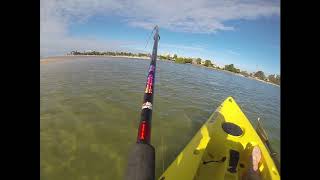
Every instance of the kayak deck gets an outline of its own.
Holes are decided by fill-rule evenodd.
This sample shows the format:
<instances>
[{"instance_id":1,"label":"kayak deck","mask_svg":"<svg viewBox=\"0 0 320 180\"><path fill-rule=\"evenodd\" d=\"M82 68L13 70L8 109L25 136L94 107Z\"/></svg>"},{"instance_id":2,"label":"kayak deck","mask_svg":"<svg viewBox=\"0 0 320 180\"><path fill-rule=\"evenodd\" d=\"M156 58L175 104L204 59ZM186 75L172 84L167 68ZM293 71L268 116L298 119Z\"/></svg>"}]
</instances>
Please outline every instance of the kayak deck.
<instances>
[{"instance_id":1,"label":"kayak deck","mask_svg":"<svg viewBox=\"0 0 320 180\"><path fill-rule=\"evenodd\" d=\"M253 147L257 145L260 148L262 157L259 166L259 170L261 179L272 180L280 179L279 173L267 149L251 124L232 97L228 97L209 118L201 128L177 157L160 177L159 180L174 180L178 179L189 180L209 180L213 179L217 180L224 179L233 180L242 179L243 174L247 172L249 155Z\"/></svg>"}]
</instances>

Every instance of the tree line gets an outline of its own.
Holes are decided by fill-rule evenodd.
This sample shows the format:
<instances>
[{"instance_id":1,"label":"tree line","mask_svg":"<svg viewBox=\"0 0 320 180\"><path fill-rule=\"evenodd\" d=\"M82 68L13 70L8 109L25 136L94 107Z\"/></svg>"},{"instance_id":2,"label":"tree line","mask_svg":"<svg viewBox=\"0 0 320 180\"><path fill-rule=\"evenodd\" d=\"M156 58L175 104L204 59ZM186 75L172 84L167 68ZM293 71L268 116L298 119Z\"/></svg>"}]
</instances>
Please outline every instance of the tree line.
<instances>
[{"instance_id":1,"label":"tree line","mask_svg":"<svg viewBox=\"0 0 320 180\"><path fill-rule=\"evenodd\" d=\"M279 85L280 85L280 75L272 74L268 76L267 77L263 71L258 71L253 73L249 73L246 71L242 71L238 68L237 68L232 64L226 65L222 68L219 67L214 65L211 60L203 60L200 58L180 57L176 54L174 54L172 58L170 55L158 55L159 60L167 60L172 61L176 63L183 64L195 64L202 65L208 67L225 70L228 71L235 73L241 74L246 77L253 77ZM151 55L146 53L142 53L120 52L109 52L111 51L104 52L92 51L84 52L72 51L68 54L73 55L97 55L118 56L125 56L146 57L150 57Z\"/></svg>"},{"instance_id":2,"label":"tree line","mask_svg":"<svg viewBox=\"0 0 320 180\"><path fill-rule=\"evenodd\" d=\"M222 69L228 71L241 74L246 77L255 77L261 80L262 80L273 83L279 85L280 85L280 75L272 74L268 76L267 77L263 71L258 71L253 73L249 73L246 71L242 71L234 66L233 64L228 64L230 65L224 65L226 66Z\"/></svg>"}]
</instances>

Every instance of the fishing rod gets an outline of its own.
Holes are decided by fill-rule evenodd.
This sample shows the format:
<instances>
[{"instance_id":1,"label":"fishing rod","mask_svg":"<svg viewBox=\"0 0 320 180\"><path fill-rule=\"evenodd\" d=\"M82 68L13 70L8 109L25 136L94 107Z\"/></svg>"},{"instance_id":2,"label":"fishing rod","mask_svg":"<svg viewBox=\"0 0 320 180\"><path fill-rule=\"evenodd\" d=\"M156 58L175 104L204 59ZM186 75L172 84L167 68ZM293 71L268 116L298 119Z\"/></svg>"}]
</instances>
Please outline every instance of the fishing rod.
<instances>
[{"instance_id":1,"label":"fishing rod","mask_svg":"<svg viewBox=\"0 0 320 180\"><path fill-rule=\"evenodd\" d=\"M137 140L134 146L129 155L128 163L126 172L125 177L126 180L154 180L155 176L155 151L154 147L150 144L151 136L151 129L152 109L154 90L155 77L156 63L157 56L158 42L160 39L158 26L155 26L153 30L155 31L153 49L148 74L147 80L144 93L144 97L142 106L141 111L141 115L140 122L138 130Z\"/></svg>"},{"instance_id":2,"label":"fishing rod","mask_svg":"<svg viewBox=\"0 0 320 180\"><path fill-rule=\"evenodd\" d=\"M260 122L260 118L258 118L257 121L258 122L256 130L257 133L261 139L266 145L270 153L270 155L274 162L279 173L280 173L280 167L281 169L280 163L277 157L277 154L273 149L270 143L269 139L265 130L262 125L261 120Z\"/></svg>"}]
</instances>

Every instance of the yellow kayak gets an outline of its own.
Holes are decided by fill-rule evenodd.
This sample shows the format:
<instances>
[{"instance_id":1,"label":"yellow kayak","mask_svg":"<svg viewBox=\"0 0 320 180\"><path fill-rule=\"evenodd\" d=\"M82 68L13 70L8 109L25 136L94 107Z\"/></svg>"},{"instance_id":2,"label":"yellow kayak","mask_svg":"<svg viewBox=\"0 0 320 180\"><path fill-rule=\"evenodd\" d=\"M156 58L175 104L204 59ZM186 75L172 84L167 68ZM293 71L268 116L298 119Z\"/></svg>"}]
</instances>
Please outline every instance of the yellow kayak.
<instances>
[{"instance_id":1,"label":"yellow kayak","mask_svg":"<svg viewBox=\"0 0 320 180\"><path fill-rule=\"evenodd\" d=\"M241 179L248 169L248 160L253 147L258 146L261 152L261 160L258 166L258 169L261 179L270 180L275 180L280 179L280 175L274 162L267 148L245 115L232 97L228 97L209 118L183 150L159 178L159 180L215 180L230 179L234 180Z\"/></svg>"}]
</instances>

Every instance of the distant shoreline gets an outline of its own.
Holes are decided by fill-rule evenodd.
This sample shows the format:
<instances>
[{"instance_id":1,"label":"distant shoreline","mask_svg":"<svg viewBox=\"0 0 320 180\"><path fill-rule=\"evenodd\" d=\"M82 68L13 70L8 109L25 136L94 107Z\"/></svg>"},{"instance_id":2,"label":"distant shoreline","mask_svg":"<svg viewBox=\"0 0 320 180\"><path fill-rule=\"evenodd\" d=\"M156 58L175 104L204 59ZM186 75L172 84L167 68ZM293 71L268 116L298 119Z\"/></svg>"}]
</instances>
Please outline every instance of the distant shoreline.
<instances>
[{"instance_id":1,"label":"distant shoreline","mask_svg":"<svg viewBox=\"0 0 320 180\"><path fill-rule=\"evenodd\" d=\"M40 58L40 64L45 64L50 62L54 62L61 61L70 60L79 57L101 57L101 58L105 57L122 58L140 59L149 60L150 58L151 57L146 57L130 56L117 56L101 55L67 55L63 56L55 56Z\"/></svg>"},{"instance_id":2,"label":"distant shoreline","mask_svg":"<svg viewBox=\"0 0 320 180\"><path fill-rule=\"evenodd\" d=\"M71 58L69 60L79 57L105 57L120 58L137 59L150 60L150 57L129 56L119 56L101 55L66 55L64 56L54 56L50 57L40 58L40 64L46 64L51 62L64 61L69 59L67 58ZM258 81L280 87L280 85L275 84L251 77L249 76L247 77L243 75L231 72L226 70L214 68L208 67L198 64L190 64L199 67L203 67L209 69L226 72L237 76L241 76L246 78ZM170 62L172 61L166 60L160 60L162 61L166 61Z\"/></svg>"},{"instance_id":3,"label":"distant shoreline","mask_svg":"<svg viewBox=\"0 0 320 180\"><path fill-rule=\"evenodd\" d=\"M248 76L247 77L241 74L236 73L221 69L213 68L204 66L197 64L192 64L192 65L205 68L215 70L224 72L229 73L234 75L239 76L250 79L259 81L265 83L280 87L281 86L273 83L268 82L258 79Z\"/></svg>"},{"instance_id":4,"label":"distant shoreline","mask_svg":"<svg viewBox=\"0 0 320 180\"><path fill-rule=\"evenodd\" d=\"M213 69L225 72L230 73L234 75L240 76L246 78L258 81L269 84L280 87L281 86L270 82L267 82L263 80L255 78L249 76L245 76L241 74L235 73L225 70L222 69L210 68Z\"/></svg>"}]
</instances>

